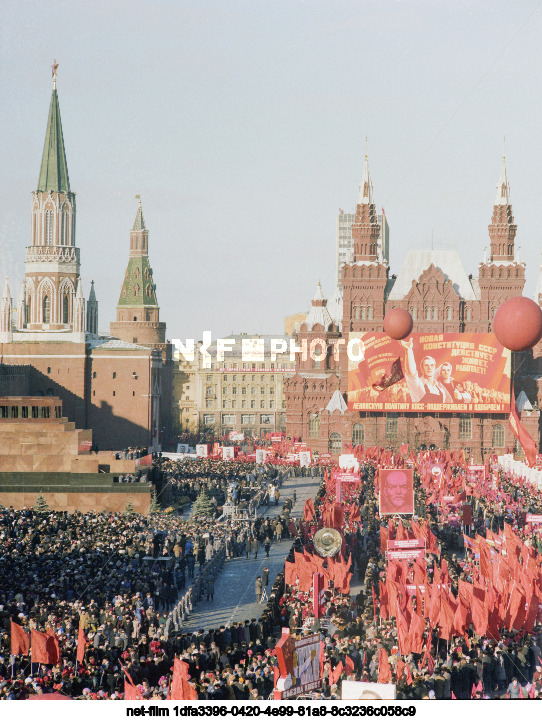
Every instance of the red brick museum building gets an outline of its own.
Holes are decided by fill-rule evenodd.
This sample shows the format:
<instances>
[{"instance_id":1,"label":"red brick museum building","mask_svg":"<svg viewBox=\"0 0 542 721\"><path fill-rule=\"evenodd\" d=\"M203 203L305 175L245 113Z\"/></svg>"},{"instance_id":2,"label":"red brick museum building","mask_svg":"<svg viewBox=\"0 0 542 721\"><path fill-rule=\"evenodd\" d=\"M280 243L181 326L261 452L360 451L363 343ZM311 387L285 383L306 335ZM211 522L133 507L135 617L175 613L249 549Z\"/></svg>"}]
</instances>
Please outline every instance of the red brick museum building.
<instances>
[{"instance_id":1,"label":"red brick museum building","mask_svg":"<svg viewBox=\"0 0 542 721\"><path fill-rule=\"evenodd\" d=\"M509 427L507 414L401 413L358 412L347 409L348 362L345 343L341 347L338 361L334 358L333 343L340 338L347 340L352 332L382 332L384 315L393 307L406 308L412 315L415 332L432 334L445 333L490 333L496 309L508 298L522 294L525 281L525 264L519 260L515 242L517 228L513 216L504 156L489 231L490 243L476 275L467 275L456 250L410 250L398 274L393 276L377 242L380 233L367 157L354 220L352 227L353 261L342 268L342 293L338 290L328 304L319 285L307 318L297 333L298 342L322 339L328 352L314 359L298 360L296 374L285 382L288 437L300 436L314 452L339 454L346 445L378 445L395 448L406 442L412 447L464 448L468 456L480 461L495 449L501 453L514 447L515 439ZM542 343L526 354L512 354L515 392L522 421L535 440L539 444L539 405L542 398Z\"/></svg>"}]
</instances>

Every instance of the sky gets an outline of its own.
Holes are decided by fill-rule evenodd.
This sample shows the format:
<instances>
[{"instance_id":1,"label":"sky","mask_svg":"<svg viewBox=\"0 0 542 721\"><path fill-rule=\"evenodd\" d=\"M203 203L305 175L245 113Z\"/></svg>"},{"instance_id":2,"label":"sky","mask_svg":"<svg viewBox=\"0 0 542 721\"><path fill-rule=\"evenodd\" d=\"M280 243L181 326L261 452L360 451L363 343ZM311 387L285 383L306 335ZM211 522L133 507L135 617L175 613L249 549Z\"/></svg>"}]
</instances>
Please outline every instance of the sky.
<instances>
[{"instance_id":1,"label":"sky","mask_svg":"<svg viewBox=\"0 0 542 721\"><path fill-rule=\"evenodd\" d=\"M308 310L319 280L328 298L334 293L336 216L339 208L353 212L362 175L366 141L377 209L384 207L390 228L390 271L397 274L409 249L458 249L467 272L476 275L486 245L503 149L503 137L520 255L527 265L526 295L533 296L540 267L542 186L541 74L542 0L456 0L448 3L431 0L205 0L25 1L3 0L0 30L0 184L0 282L8 274L15 299L24 275L24 248L30 244L30 202L38 180L52 86L51 64L59 62L57 83L71 187L77 198L77 236L85 296L93 279L99 303L99 330L107 333L115 311L128 258L130 232L140 195L149 236L149 253L167 338L200 338L206 329L216 337L235 332L281 334L286 315Z\"/></svg>"}]
</instances>

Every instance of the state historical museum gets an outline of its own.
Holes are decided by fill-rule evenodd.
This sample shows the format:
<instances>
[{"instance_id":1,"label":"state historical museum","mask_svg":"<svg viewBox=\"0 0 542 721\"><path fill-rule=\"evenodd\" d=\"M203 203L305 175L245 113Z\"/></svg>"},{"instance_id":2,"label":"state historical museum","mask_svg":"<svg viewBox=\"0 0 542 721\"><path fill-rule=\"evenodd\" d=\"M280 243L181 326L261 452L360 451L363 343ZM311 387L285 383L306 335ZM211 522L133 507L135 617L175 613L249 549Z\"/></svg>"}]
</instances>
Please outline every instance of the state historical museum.
<instances>
[{"instance_id":1,"label":"state historical museum","mask_svg":"<svg viewBox=\"0 0 542 721\"><path fill-rule=\"evenodd\" d=\"M342 268L341 287L328 303L319 284L309 314L297 333L298 342L316 350L303 359L299 353L295 375L285 382L288 436L301 438L313 452L339 454L348 445L376 445L397 449L402 443L417 448L464 449L467 457L479 462L494 452L512 451L517 444L508 423L508 413L424 412L383 412L350 410L347 405L348 367L346 344L350 338L361 333L382 333L385 313L393 307L405 308L412 315L415 333L434 334L453 333L486 334L491 332L494 315L501 304L510 297L521 295L525 281L525 264L520 261L515 246L516 226L514 222L504 155L489 231L490 244L476 276L467 274L456 250L413 250L408 252L402 268L393 276L379 240L381 230L373 199L373 191L367 157L352 229L353 261ZM527 353L512 353L511 365L515 395L523 424L539 446L539 406L542 395L542 343ZM337 342L344 341L336 353Z\"/></svg>"}]
</instances>

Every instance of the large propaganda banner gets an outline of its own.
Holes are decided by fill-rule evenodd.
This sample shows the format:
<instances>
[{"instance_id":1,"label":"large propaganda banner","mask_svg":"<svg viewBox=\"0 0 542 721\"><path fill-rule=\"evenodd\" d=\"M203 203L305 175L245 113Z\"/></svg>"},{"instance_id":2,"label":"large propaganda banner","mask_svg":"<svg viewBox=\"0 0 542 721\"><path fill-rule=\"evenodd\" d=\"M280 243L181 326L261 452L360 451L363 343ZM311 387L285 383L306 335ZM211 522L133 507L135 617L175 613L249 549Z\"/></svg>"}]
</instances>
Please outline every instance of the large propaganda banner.
<instances>
[{"instance_id":1,"label":"large propaganda banner","mask_svg":"<svg viewBox=\"0 0 542 721\"><path fill-rule=\"evenodd\" d=\"M414 511L414 501L413 470L405 468L403 469L381 469L380 476L379 511L380 515L413 515Z\"/></svg>"},{"instance_id":2,"label":"large propaganda banner","mask_svg":"<svg viewBox=\"0 0 542 721\"><path fill-rule=\"evenodd\" d=\"M319 633L308 635L302 638L296 638L290 635L290 628L284 628L280 639L275 648L280 676L276 682L274 693L274 700L290 698L321 688L322 681L320 669L321 637Z\"/></svg>"},{"instance_id":3,"label":"large propaganda banner","mask_svg":"<svg viewBox=\"0 0 542 721\"><path fill-rule=\"evenodd\" d=\"M350 342L348 382L348 409L360 411L384 411L509 413L510 407L510 351L504 348L492 333L478 334L412 334L404 341L393 340L384 333L350 333Z\"/></svg>"}]
</instances>

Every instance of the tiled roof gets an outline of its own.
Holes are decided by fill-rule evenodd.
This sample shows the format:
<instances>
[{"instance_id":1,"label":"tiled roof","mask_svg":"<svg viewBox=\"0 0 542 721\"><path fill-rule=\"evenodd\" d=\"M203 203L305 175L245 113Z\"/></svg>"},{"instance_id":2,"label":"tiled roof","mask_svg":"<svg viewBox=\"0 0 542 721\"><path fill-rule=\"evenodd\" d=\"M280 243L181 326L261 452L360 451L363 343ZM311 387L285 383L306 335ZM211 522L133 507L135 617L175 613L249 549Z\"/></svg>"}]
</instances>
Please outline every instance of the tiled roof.
<instances>
[{"instance_id":1,"label":"tiled roof","mask_svg":"<svg viewBox=\"0 0 542 721\"><path fill-rule=\"evenodd\" d=\"M70 188L59 106L57 91L53 89L49 112L47 128L37 191L70 192Z\"/></svg>"}]
</instances>

